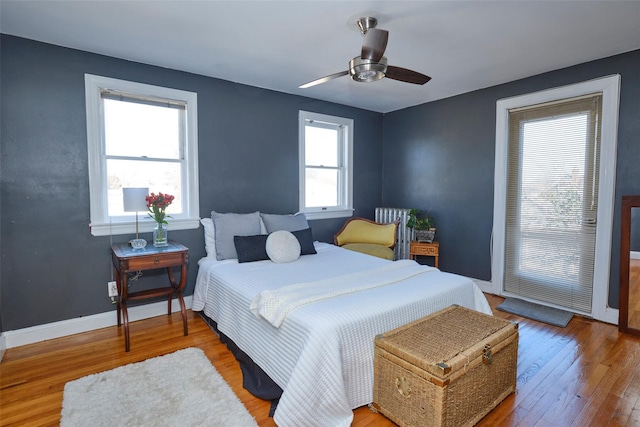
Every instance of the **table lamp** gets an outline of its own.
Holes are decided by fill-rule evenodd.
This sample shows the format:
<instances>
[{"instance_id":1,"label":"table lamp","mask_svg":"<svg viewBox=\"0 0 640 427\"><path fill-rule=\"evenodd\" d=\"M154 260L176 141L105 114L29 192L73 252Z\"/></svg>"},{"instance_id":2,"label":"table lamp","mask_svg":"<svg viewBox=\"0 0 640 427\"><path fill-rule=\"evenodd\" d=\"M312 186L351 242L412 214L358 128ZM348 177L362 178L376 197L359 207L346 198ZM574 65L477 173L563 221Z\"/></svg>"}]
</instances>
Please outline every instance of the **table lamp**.
<instances>
[{"instance_id":1,"label":"table lamp","mask_svg":"<svg viewBox=\"0 0 640 427\"><path fill-rule=\"evenodd\" d=\"M123 202L124 212L136 212L136 238L129 242L134 249L141 249L145 247L147 243L146 240L138 238L138 212L147 210L146 196L150 193L148 188L123 188Z\"/></svg>"}]
</instances>

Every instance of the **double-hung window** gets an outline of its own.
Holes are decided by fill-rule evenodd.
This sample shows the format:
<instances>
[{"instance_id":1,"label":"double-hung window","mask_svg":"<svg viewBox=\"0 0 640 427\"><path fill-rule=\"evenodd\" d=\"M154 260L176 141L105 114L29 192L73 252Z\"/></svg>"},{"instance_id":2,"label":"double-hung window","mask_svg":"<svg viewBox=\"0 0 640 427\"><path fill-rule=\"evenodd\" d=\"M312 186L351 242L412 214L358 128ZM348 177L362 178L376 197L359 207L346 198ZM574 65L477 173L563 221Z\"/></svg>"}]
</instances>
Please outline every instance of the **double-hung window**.
<instances>
[{"instance_id":1,"label":"double-hung window","mask_svg":"<svg viewBox=\"0 0 640 427\"><path fill-rule=\"evenodd\" d=\"M343 217L351 216L353 211L353 179L352 175L353 131L353 120L339 117L325 115L304 111L300 111L299 115L300 211L305 213L308 218L313 219Z\"/></svg>"},{"instance_id":2,"label":"double-hung window","mask_svg":"<svg viewBox=\"0 0 640 427\"><path fill-rule=\"evenodd\" d=\"M89 164L91 231L93 235L104 235L128 233L134 230L135 213L125 212L123 202L123 188L148 188L150 193L161 193L173 195L175 199L167 209L171 229L197 228L198 221L197 122L197 97L195 93L86 74L85 79ZM151 231L153 222L144 211L139 213L141 231Z\"/></svg>"}]
</instances>

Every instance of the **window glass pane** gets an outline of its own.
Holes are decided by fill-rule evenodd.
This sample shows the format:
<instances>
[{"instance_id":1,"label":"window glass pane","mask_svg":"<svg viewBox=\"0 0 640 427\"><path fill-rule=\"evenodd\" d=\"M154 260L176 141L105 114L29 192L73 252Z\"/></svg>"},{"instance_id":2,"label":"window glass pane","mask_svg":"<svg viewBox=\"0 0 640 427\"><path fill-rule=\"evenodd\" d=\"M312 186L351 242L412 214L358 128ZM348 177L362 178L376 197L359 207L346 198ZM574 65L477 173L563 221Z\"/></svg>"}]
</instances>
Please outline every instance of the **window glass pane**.
<instances>
[{"instance_id":1,"label":"window glass pane","mask_svg":"<svg viewBox=\"0 0 640 427\"><path fill-rule=\"evenodd\" d=\"M587 146L588 115L581 115L528 122L523 123L522 190L521 226L525 228L545 230L551 229L578 230L582 224L583 210L584 180Z\"/></svg>"},{"instance_id":2,"label":"window glass pane","mask_svg":"<svg viewBox=\"0 0 640 427\"><path fill-rule=\"evenodd\" d=\"M338 154L338 129L333 129L321 128L308 125L305 128L305 164L312 166L320 166L337 167L339 159Z\"/></svg>"},{"instance_id":3,"label":"window glass pane","mask_svg":"<svg viewBox=\"0 0 640 427\"><path fill-rule=\"evenodd\" d=\"M305 180L305 199L307 207L329 207L338 206L338 175L339 171L335 169L323 169L307 168Z\"/></svg>"},{"instance_id":4,"label":"window glass pane","mask_svg":"<svg viewBox=\"0 0 640 427\"><path fill-rule=\"evenodd\" d=\"M179 109L139 103L109 99L103 99L104 107L105 138L106 154L110 156L148 157L157 158L180 159L180 127L183 110Z\"/></svg>"},{"instance_id":5,"label":"window glass pane","mask_svg":"<svg viewBox=\"0 0 640 427\"><path fill-rule=\"evenodd\" d=\"M520 272L537 274L541 276L577 281L581 257L581 243L593 244L592 239L587 242L578 234L583 224L584 189L587 142L588 116L583 114L558 118L550 118L523 123L522 148L522 178L520 220Z\"/></svg>"},{"instance_id":6,"label":"window glass pane","mask_svg":"<svg viewBox=\"0 0 640 427\"><path fill-rule=\"evenodd\" d=\"M150 192L170 194L176 198L166 211L169 215L182 213L182 200L180 164L171 162L141 161L107 159L108 192L107 199L109 216L132 215L128 213L124 214L123 208L122 187L148 187Z\"/></svg>"}]
</instances>

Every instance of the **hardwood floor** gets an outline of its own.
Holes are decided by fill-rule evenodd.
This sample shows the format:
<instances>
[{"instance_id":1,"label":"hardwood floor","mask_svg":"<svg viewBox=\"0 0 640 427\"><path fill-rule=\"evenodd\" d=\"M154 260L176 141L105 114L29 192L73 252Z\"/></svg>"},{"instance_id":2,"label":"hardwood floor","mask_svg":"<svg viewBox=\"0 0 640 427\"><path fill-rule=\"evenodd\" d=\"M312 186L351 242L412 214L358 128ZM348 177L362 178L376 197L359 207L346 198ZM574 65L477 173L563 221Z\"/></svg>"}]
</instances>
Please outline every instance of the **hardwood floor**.
<instances>
[{"instance_id":1,"label":"hardwood floor","mask_svg":"<svg viewBox=\"0 0 640 427\"><path fill-rule=\"evenodd\" d=\"M478 426L576 426L640 426L640 338L619 334L615 326L575 316L566 328L555 327L494 310L497 316L517 321L520 331L517 390L482 420ZM112 327L7 350L0 366L0 426L24 426L55 425L59 423L64 383L80 377L189 347L201 348L255 418L260 426L276 426L268 416L269 404L253 397L243 388L240 370L232 355L197 315L189 311L189 337L183 337L180 313L131 323L131 352L125 353L123 331ZM355 410L353 426L395 426L388 419L364 407ZM488 295L491 306L495 307L503 300L499 297Z\"/></svg>"}]
</instances>

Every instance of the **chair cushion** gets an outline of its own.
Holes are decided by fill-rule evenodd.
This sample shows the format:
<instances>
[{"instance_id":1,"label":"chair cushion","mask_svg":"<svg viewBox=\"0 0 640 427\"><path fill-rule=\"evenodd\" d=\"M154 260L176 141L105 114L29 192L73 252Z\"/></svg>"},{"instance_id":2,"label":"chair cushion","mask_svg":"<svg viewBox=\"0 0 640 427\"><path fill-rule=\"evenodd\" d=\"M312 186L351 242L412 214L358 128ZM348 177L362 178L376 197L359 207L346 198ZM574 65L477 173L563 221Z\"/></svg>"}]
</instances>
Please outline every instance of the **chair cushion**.
<instances>
[{"instance_id":1,"label":"chair cushion","mask_svg":"<svg viewBox=\"0 0 640 427\"><path fill-rule=\"evenodd\" d=\"M388 247L383 245L367 243L351 243L342 246L343 248L358 252L390 260L394 260L394 251Z\"/></svg>"},{"instance_id":2,"label":"chair cushion","mask_svg":"<svg viewBox=\"0 0 640 427\"><path fill-rule=\"evenodd\" d=\"M342 246L351 243L364 243L375 244L390 247L395 246L396 236L396 225L392 223L390 224L380 224L356 219L348 222L342 231L335 236L336 244Z\"/></svg>"}]
</instances>

